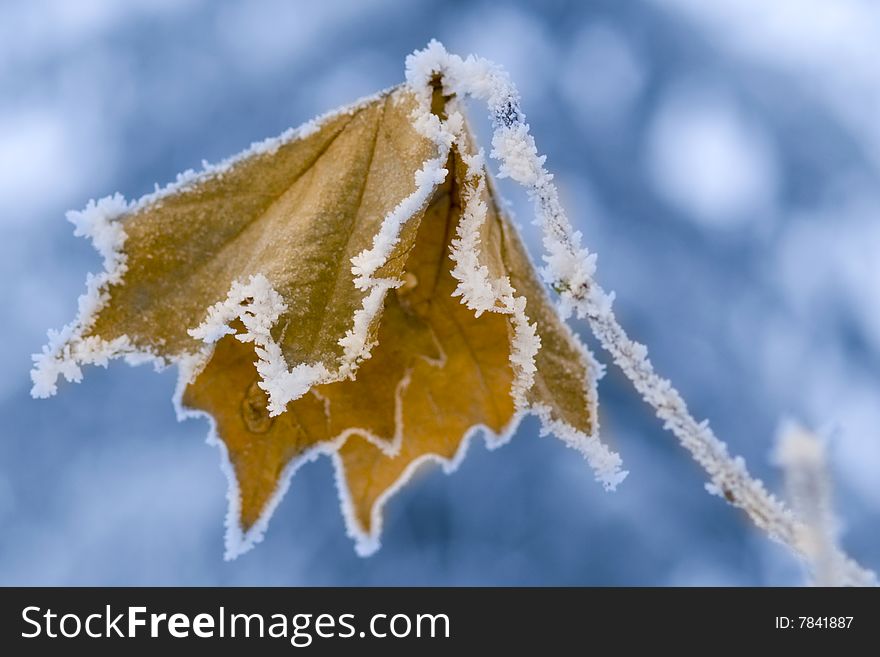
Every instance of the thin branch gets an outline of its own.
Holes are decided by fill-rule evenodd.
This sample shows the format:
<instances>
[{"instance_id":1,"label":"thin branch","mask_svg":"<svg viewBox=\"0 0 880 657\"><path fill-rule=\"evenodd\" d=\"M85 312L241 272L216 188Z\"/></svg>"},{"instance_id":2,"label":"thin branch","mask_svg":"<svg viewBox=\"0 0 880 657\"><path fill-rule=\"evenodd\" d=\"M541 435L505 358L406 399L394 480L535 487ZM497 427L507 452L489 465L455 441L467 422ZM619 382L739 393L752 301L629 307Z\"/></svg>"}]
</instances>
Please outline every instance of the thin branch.
<instances>
[{"instance_id":1,"label":"thin branch","mask_svg":"<svg viewBox=\"0 0 880 657\"><path fill-rule=\"evenodd\" d=\"M817 559L833 564L834 585L877 586L877 577L873 572L858 565L833 543L824 547L825 554L817 554L814 531L809 524L802 521L780 500L767 491L763 483L749 473L743 458L731 456L725 443L718 439L706 421L697 422L689 411L682 397L669 381L657 375L648 357L646 348L630 339L615 318L608 297L594 281L592 285L576 297L579 309L583 308L592 331L646 402L654 408L656 414L707 474L711 482L710 491L721 495L734 506L743 510L757 527L766 532L770 537L787 546L800 557L815 567Z\"/></svg>"},{"instance_id":2,"label":"thin branch","mask_svg":"<svg viewBox=\"0 0 880 657\"><path fill-rule=\"evenodd\" d=\"M490 61L472 56L464 59L449 53L435 40L424 50L415 53L407 59L407 81L416 92L428 93L430 81L438 74L442 77L445 93L477 98L486 102L493 124L492 157L499 161L499 176L512 178L526 189L536 206L536 223L542 227L546 266L543 273L548 284L559 293L561 312L586 319L593 333L643 398L707 474L711 483L707 489L724 497L730 504L743 510L755 525L803 559L810 560L810 550L804 539L806 527L784 503L767 491L762 482L750 475L742 457L730 455L726 445L715 436L707 421L698 422L690 413L684 400L671 383L656 373L644 346L630 339L612 311L613 295L607 294L595 280L596 256L581 246L581 234L573 229L560 202L552 175L543 167L546 156L540 156L520 105L519 94L506 72ZM843 583L855 585L877 585L877 575L855 563L835 547L835 560L843 564Z\"/></svg>"}]
</instances>

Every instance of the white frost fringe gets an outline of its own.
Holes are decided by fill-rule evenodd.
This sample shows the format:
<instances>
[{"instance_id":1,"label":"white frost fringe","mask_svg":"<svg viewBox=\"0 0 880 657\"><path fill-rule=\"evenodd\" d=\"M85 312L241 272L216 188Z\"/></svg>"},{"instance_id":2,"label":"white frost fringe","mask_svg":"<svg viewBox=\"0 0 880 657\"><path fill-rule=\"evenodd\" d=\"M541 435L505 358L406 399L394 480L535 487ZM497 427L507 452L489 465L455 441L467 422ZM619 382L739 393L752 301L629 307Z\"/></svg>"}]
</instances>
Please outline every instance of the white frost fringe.
<instances>
[{"instance_id":1,"label":"white frost fringe","mask_svg":"<svg viewBox=\"0 0 880 657\"><path fill-rule=\"evenodd\" d=\"M812 572L815 586L876 586L878 582L875 573L862 568L845 554L837 545L838 523L832 510L831 485L827 470L825 446L819 437L793 422L787 422L782 427L778 436L776 455L777 462L784 470L786 486L789 500L802 521L800 541Z\"/></svg>"},{"instance_id":2,"label":"white frost fringe","mask_svg":"<svg viewBox=\"0 0 880 657\"><path fill-rule=\"evenodd\" d=\"M802 557L808 557L810 548L803 543L803 523L779 500L767 491L762 483L750 475L742 458L730 456L726 445L715 436L707 421L697 422L690 413L682 397L669 381L657 375L647 355L646 347L630 339L617 321L612 310L613 294L607 294L595 280L596 256L581 246L581 234L573 229L559 200L552 176L544 167L546 156L539 155L520 106L519 94L506 72L490 61L472 56L465 59L447 52L439 42L433 40L426 49L414 53L407 58L407 81L417 89L425 89L434 75L441 75L445 93L477 98L487 103L494 129L492 157L499 160L499 177L510 177L525 188L535 203L536 222L542 227L546 266L543 271L546 281L559 293L561 310L565 316L575 312L579 318L586 318L594 334L644 399L708 474L713 490L719 491L730 503L746 512L755 525Z\"/></svg>"},{"instance_id":3,"label":"white frost fringe","mask_svg":"<svg viewBox=\"0 0 880 657\"><path fill-rule=\"evenodd\" d=\"M271 329L287 307L280 294L275 291L266 277L260 274L249 277L249 283L233 282L226 299L209 308L206 318L202 324L187 332L193 337L211 345L226 335L234 334L237 339L244 343L253 343L257 357L255 365L260 378L258 384L267 394L269 401L267 407L270 416L276 416L284 412L288 401L302 396L316 383L331 378L331 374L322 363L301 363L289 369L279 344L272 338ZM246 332L236 334L229 324L235 319L240 319Z\"/></svg>"},{"instance_id":4,"label":"white frost fringe","mask_svg":"<svg viewBox=\"0 0 880 657\"><path fill-rule=\"evenodd\" d=\"M291 480L300 467L324 454L330 454L336 451L345 439L341 438L330 443L316 445L288 463L284 468L274 491L262 510L258 519L247 531L243 530L240 523L241 499L240 487L225 443L220 439L215 419L209 413L195 409L185 408L182 404L182 395L187 377L182 370L174 400L179 421L190 418L206 418L210 426L206 442L220 451L221 469L227 481L227 510L225 518L224 559L228 561L233 560L252 549L256 545L262 541L272 516L288 490ZM190 372L189 377L194 378L196 373L203 363L201 358L182 362L181 368Z\"/></svg>"},{"instance_id":5,"label":"white frost fringe","mask_svg":"<svg viewBox=\"0 0 880 657\"><path fill-rule=\"evenodd\" d=\"M533 385L536 368L535 359L542 345L534 323L530 324L526 312L526 298L515 294L515 290L507 277L491 280L488 267L479 261L480 229L486 221L488 209L482 197L487 191L484 156L482 150L474 154L468 152L468 146L463 137L464 132L458 132L458 150L466 165L468 178L462 182L462 215L456 230L456 237L451 244L451 258L455 264L450 274L459 282L453 296L462 296L462 302L479 317L483 312L493 312L510 316L514 331L510 359L516 375L510 392L518 412L530 410L541 420L542 436L552 433L583 455L606 490L613 490L629 473L621 471L622 459L600 441L595 430L593 435L587 435L561 420L554 419L550 408L544 405L530 405L526 395ZM584 382L587 398L595 402L597 395L595 377L591 374L598 369L588 355L583 353L588 363L588 380ZM450 113L450 123L454 118L456 124L464 124L459 112ZM597 427L597 416L595 404L590 410L592 420Z\"/></svg>"},{"instance_id":6,"label":"white frost fringe","mask_svg":"<svg viewBox=\"0 0 880 657\"><path fill-rule=\"evenodd\" d=\"M381 538L385 505L398 492L402 489L423 466L432 463L439 464L445 474L449 475L456 471L466 455L472 439L481 434L488 449L494 449L509 442L523 415L518 412L497 435L489 428L482 425L475 425L466 433L452 458L446 458L436 454L427 453L410 462L395 482L378 497L371 509L371 531L366 531L358 519L346 480L344 464L337 450L327 452L333 460L336 486L347 534L355 543L355 552L362 557L370 557L381 547Z\"/></svg>"},{"instance_id":7,"label":"white frost fringe","mask_svg":"<svg viewBox=\"0 0 880 657\"><path fill-rule=\"evenodd\" d=\"M89 202L83 211L69 211L65 216L75 226L74 235L89 238L103 259L104 271L98 274L89 274L86 283L86 292L78 298L78 313L75 320L58 331L48 330L48 343L39 354L33 354L34 367L31 372L32 386L31 393L34 398L48 398L57 392L57 380L60 375L70 382L80 382L82 378L81 364L94 364L106 367L110 359L135 351L126 335L109 341L93 336L84 339L84 334L93 326L97 313L108 300L108 287L120 281L127 268L125 255L122 251L126 236L119 218L131 211L132 206L119 194Z\"/></svg>"},{"instance_id":8,"label":"white frost fringe","mask_svg":"<svg viewBox=\"0 0 880 657\"><path fill-rule=\"evenodd\" d=\"M352 327L338 342L343 349L342 375L353 376L360 362L369 358L374 344L369 339L369 330L383 306L385 296L389 290L399 287L402 283L399 279L375 277L376 272L386 264L394 248L398 244L403 226L422 208L429 202L434 191L445 179L448 172L445 167L454 136L443 122L429 111L419 113L413 124L416 131L436 145L438 149L437 157L426 161L415 175L416 190L402 201L383 221L378 232L374 235L372 246L353 257L351 270L354 277L354 284L359 290L370 291L363 301L362 308L355 312Z\"/></svg>"}]
</instances>

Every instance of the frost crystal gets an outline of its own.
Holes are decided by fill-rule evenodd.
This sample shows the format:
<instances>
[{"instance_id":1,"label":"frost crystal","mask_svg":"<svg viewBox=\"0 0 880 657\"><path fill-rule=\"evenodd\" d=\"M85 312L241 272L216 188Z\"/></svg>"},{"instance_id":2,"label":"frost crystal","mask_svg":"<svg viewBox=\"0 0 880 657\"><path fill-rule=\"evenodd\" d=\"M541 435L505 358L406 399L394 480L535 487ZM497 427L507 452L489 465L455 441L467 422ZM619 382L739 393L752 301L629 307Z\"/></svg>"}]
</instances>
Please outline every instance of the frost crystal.
<instances>
[{"instance_id":1,"label":"frost crystal","mask_svg":"<svg viewBox=\"0 0 880 657\"><path fill-rule=\"evenodd\" d=\"M287 308L282 298L263 275L251 276L248 283L234 282L226 299L209 308L205 321L199 326L188 331L191 336L208 344L214 343L225 335L234 334L240 342L253 342L258 359L256 367L261 379L259 385L269 396L269 415L274 416L283 413L289 401L299 398L317 383L331 379L331 373L320 363L309 364L301 363L289 370L280 346L272 337L271 330L280 316ZM246 332L236 334L230 325L237 318L244 326Z\"/></svg>"},{"instance_id":2,"label":"frost crystal","mask_svg":"<svg viewBox=\"0 0 880 657\"><path fill-rule=\"evenodd\" d=\"M122 250L126 237L120 218L130 210L130 206L119 193L89 203L84 210L67 212L67 219L74 224L74 235L89 238L103 259L104 271L97 275L89 274L86 283L86 292L78 298L78 313L76 319L59 331L49 330L48 343L39 354L33 355L34 367L31 373L32 385L31 395L43 399L57 393L57 380L60 375L70 382L79 382L82 378L81 364L106 366L109 360L133 350L125 335L109 342L93 336L84 339L84 334L92 325L97 312L107 301L106 287L120 280L126 270L126 258Z\"/></svg>"}]
</instances>

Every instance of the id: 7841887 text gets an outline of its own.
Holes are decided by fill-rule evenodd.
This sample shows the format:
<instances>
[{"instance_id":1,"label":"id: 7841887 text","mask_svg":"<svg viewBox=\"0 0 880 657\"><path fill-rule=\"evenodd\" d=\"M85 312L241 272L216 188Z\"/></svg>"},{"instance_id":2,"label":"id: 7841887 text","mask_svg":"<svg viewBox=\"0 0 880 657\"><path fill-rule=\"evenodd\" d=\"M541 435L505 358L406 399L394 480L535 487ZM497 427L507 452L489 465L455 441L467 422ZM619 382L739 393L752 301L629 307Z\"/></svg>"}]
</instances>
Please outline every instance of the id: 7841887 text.
<instances>
[{"instance_id":1,"label":"id: 7841887 text","mask_svg":"<svg viewBox=\"0 0 880 657\"><path fill-rule=\"evenodd\" d=\"M854 616L825 616L821 617L801 616L792 617L780 616L775 617L775 625L776 629L849 629L852 625Z\"/></svg>"}]
</instances>

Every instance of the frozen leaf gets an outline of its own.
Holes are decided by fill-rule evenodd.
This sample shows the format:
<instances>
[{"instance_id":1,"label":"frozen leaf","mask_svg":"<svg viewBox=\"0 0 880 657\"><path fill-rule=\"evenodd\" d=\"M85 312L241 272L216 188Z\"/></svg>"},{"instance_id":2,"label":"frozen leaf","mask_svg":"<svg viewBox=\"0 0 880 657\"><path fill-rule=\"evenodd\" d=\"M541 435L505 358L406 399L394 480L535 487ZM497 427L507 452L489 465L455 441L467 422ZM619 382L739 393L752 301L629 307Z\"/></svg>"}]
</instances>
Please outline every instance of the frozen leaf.
<instances>
[{"instance_id":1,"label":"frozen leaf","mask_svg":"<svg viewBox=\"0 0 880 657\"><path fill-rule=\"evenodd\" d=\"M274 419L268 416L266 396L259 388L253 347L228 335L219 342L211 360L183 394L183 405L211 414L229 457L232 492L228 522L228 554L234 554L256 542L299 463L318 452L335 452L339 487L349 532L357 539L359 552L368 553L378 546L382 505L425 460L437 460L450 471L463 453L469 435L483 428L497 445L512 431L523 411L534 410L549 422L565 428L576 442L589 443L595 428L594 364L552 307L518 237L484 184L480 196L468 192L467 180L483 180L482 170L473 175L456 149L446 167L451 173L438 189L420 223L414 245L404 261L403 285L386 295L373 355L360 366L355 379L315 386L308 395L289 403L285 413ZM453 295L460 283L454 276L453 243L461 233L462 209L479 203L484 207L475 266L485 266L489 277L509 277L509 293L522 295L527 322L534 324L537 371L529 372L534 382L518 401L515 382L525 368L512 357L520 349L514 317L500 306L478 315Z\"/></svg>"},{"instance_id":2,"label":"frozen leaf","mask_svg":"<svg viewBox=\"0 0 880 657\"><path fill-rule=\"evenodd\" d=\"M104 258L105 272L89 278L76 321L51 336L32 373L35 397L54 394L58 375L79 381L83 364L106 364L112 357L179 365L178 410L181 415L207 415L213 424L212 438L221 449L230 485L226 556L235 556L258 542L298 466L322 453L333 455L347 528L363 554L377 548L383 504L425 460L440 461L450 471L464 453L469 436L483 429L491 445L500 444L526 412L539 416L542 427L582 453L607 489L623 479L619 457L597 440L595 381L601 370L555 310L511 222L503 215L454 93L448 93L440 72L426 67L424 79L365 100L261 144L199 174L186 173L174 184L131 204L114 195L69 215L77 234L91 237Z\"/></svg>"}]
</instances>

